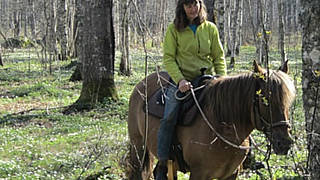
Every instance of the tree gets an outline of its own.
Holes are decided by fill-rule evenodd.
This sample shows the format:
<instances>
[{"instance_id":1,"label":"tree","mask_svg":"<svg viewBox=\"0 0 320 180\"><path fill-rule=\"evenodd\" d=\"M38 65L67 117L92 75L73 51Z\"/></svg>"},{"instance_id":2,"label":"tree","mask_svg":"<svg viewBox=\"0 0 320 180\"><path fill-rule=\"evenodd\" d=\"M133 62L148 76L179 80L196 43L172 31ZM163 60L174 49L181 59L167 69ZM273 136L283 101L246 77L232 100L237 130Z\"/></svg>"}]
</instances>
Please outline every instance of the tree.
<instances>
[{"instance_id":1,"label":"tree","mask_svg":"<svg viewBox=\"0 0 320 180\"><path fill-rule=\"evenodd\" d=\"M217 10L217 20L218 18L217 27L218 25L220 39L223 46L224 48L225 43L225 39L224 26L225 28L224 24L225 20L224 22L225 8L225 0L216 0L215 3L216 3L215 6Z\"/></svg>"},{"instance_id":2,"label":"tree","mask_svg":"<svg viewBox=\"0 0 320 180\"><path fill-rule=\"evenodd\" d=\"M279 49L281 56L282 63L286 61L285 48L285 38L284 31L285 33L284 26L284 5L283 0L278 0L278 4L279 20L279 36L278 43Z\"/></svg>"},{"instance_id":3,"label":"tree","mask_svg":"<svg viewBox=\"0 0 320 180\"><path fill-rule=\"evenodd\" d=\"M74 105L79 108L91 108L98 102L100 102L107 98L117 99L118 97L114 82L114 70L115 48L115 41L112 16L112 1L90 0L81 0L78 7L79 9L79 44L76 46L79 48L78 52L79 58L82 63L82 68L83 84L80 97Z\"/></svg>"},{"instance_id":4,"label":"tree","mask_svg":"<svg viewBox=\"0 0 320 180\"><path fill-rule=\"evenodd\" d=\"M67 35L66 28L67 24L66 13L66 1L64 0L58 0L57 3L57 25L56 29L57 33L57 40L60 47L59 53L60 57L59 59L64 60L68 59L67 58Z\"/></svg>"},{"instance_id":5,"label":"tree","mask_svg":"<svg viewBox=\"0 0 320 180\"><path fill-rule=\"evenodd\" d=\"M237 30L239 30L239 26L240 22L239 14L240 4L242 4L242 0L236 0L235 3L234 5L233 3L232 11L233 15L232 20L232 26L230 28L232 29L231 50L230 66L231 68L233 67L235 63L235 59L237 43L241 43L239 41L239 39L237 39Z\"/></svg>"},{"instance_id":6,"label":"tree","mask_svg":"<svg viewBox=\"0 0 320 180\"><path fill-rule=\"evenodd\" d=\"M68 0L67 17L67 23L69 26L69 28L67 28L68 33L67 38L68 38L67 43L68 47L66 48L68 49L67 52L68 56L73 57L77 57L77 51L76 44L78 33L78 20L77 15L79 14L75 11L79 10L76 8L78 1L76 0Z\"/></svg>"},{"instance_id":7,"label":"tree","mask_svg":"<svg viewBox=\"0 0 320 180\"><path fill-rule=\"evenodd\" d=\"M209 21L216 23L215 8L215 0L208 0L204 1L204 2L207 8L208 18Z\"/></svg>"},{"instance_id":8,"label":"tree","mask_svg":"<svg viewBox=\"0 0 320 180\"><path fill-rule=\"evenodd\" d=\"M123 0L120 2L121 10L122 10L121 17L121 28L120 26L121 38L120 49L122 53L121 56L120 69L119 69L121 74L123 75L130 76L131 74L131 70L130 53L129 49L130 45L130 41L129 36L130 32L129 25L129 1L127 0Z\"/></svg>"},{"instance_id":9,"label":"tree","mask_svg":"<svg viewBox=\"0 0 320 180\"><path fill-rule=\"evenodd\" d=\"M3 66L2 58L1 55L1 51L0 53L0 66Z\"/></svg>"},{"instance_id":10,"label":"tree","mask_svg":"<svg viewBox=\"0 0 320 180\"><path fill-rule=\"evenodd\" d=\"M302 81L303 99L305 111L306 126L306 130L308 139L308 159L307 168L310 174L310 179L320 179L320 64L319 60L320 56L320 28L319 24L320 20L320 5L318 1L308 0L301 0L302 10L300 16L300 22L302 26L302 59L303 63L302 70Z\"/></svg>"}]
</instances>

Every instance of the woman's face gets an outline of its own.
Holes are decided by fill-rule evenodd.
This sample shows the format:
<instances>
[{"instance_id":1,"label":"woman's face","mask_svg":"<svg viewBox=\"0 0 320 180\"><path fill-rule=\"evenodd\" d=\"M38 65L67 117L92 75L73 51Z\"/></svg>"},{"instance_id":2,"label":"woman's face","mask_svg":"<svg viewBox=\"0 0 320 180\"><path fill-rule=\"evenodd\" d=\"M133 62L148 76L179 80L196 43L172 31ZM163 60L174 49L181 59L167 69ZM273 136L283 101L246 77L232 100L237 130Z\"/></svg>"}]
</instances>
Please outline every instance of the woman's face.
<instances>
[{"instance_id":1,"label":"woman's face","mask_svg":"<svg viewBox=\"0 0 320 180\"><path fill-rule=\"evenodd\" d=\"M189 19L190 23L191 22L196 18L197 18L200 10L200 2L197 0L193 3L189 4L184 4L184 9L188 19Z\"/></svg>"}]
</instances>

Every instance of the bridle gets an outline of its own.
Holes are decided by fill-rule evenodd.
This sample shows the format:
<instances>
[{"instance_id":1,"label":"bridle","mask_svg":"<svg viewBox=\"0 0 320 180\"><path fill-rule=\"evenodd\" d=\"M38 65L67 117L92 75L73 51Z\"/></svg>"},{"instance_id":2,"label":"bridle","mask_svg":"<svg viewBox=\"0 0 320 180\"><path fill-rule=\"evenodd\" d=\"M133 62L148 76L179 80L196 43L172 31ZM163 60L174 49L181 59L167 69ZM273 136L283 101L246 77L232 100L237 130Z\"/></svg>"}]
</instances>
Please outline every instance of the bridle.
<instances>
[{"instance_id":1,"label":"bridle","mask_svg":"<svg viewBox=\"0 0 320 180\"><path fill-rule=\"evenodd\" d=\"M281 126L286 126L287 128L291 128L291 125L289 121L284 120L276 122L272 122L272 116L270 115L271 118L270 121L266 120L266 119L262 114L260 109L261 97L256 93L254 97L253 104L253 114L254 112L253 119L253 123L256 129L262 131L266 133L270 132L272 128L278 127ZM256 84L256 92L259 90ZM269 107L266 108L270 108L270 105Z\"/></svg>"}]
</instances>

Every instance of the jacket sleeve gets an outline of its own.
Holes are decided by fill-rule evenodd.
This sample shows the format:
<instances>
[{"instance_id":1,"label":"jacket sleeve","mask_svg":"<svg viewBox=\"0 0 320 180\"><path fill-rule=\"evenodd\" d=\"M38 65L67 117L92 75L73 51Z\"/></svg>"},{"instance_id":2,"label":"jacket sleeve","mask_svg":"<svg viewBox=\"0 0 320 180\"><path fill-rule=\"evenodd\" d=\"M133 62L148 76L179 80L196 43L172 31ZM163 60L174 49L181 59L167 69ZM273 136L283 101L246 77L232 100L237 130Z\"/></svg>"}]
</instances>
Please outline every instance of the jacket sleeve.
<instances>
[{"instance_id":1,"label":"jacket sleeve","mask_svg":"<svg viewBox=\"0 0 320 180\"><path fill-rule=\"evenodd\" d=\"M221 75L226 75L227 73L226 64L223 47L220 41L219 34L217 27L214 24L213 26L213 34L212 38L211 55L212 56L214 69L216 74Z\"/></svg>"},{"instance_id":2,"label":"jacket sleeve","mask_svg":"<svg viewBox=\"0 0 320 180\"><path fill-rule=\"evenodd\" d=\"M176 60L177 46L177 37L175 33L174 25L172 23L168 28L165 37L163 47L163 54L164 52L163 59L163 64L165 69L177 85L180 80L184 79L184 77L180 70Z\"/></svg>"}]
</instances>

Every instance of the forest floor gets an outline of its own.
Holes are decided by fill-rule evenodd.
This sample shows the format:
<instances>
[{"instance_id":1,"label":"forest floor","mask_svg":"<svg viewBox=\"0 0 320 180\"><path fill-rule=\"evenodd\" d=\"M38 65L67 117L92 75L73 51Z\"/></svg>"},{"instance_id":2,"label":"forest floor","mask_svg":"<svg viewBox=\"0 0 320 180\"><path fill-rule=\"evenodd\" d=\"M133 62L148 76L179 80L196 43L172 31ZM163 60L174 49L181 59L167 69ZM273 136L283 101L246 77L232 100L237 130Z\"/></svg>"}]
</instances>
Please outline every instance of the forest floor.
<instances>
[{"instance_id":1,"label":"forest floor","mask_svg":"<svg viewBox=\"0 0 320 180\"><path fill-rule=\"evenodd\" d=\"M65 108L75 102L80 94L82 82L70 82L69 79L75 67L69 68L70 61L55 61L51 63L41 61L34 49L16 49L15 51L2 54L5 66L0 68L0 178L9 179L99 179L126 179L125 171L126 167L126 156L128 152L128 138L126 121L128 112L129 97L135 84L144 78L144 65L145 55L142 49L137 49L131 52L132 68L133 74L129 77L118 74L119 56L117 52L115 80L119 97L117 103L107 100L91 111L74 113L67 115L62 113ZM291 117L293 125L292 134L295 143L287 156L277 156L273 153L269 158L254 149L256 160L261 161L265 164L266 168L258 170L243 170L240 174L240 179L269 179L272 173L273 179L302 179L305 171L307 153L304 114L302 105L301 78L301 48L293 48L287 50L291 70L290 75L295 81L297 92L297 97L291 109ZM229 74L251 71L253 59L255 59L255 48L251 46L242 46L240 55L236 61L235 68L227 70ZM148 51L149 61L149 73L155 72L155 67L161 64L161 53L154 49ZM261 149L267 149L266 139L262 133L254 130L253 137ZM280 65L280 57L277 51L271 49L270 56L270 66L272 70ZM179 173L179 179L188 179L188 174ZM266 167L269 163L270 169Z\"/></svg>"}]
</instances>

